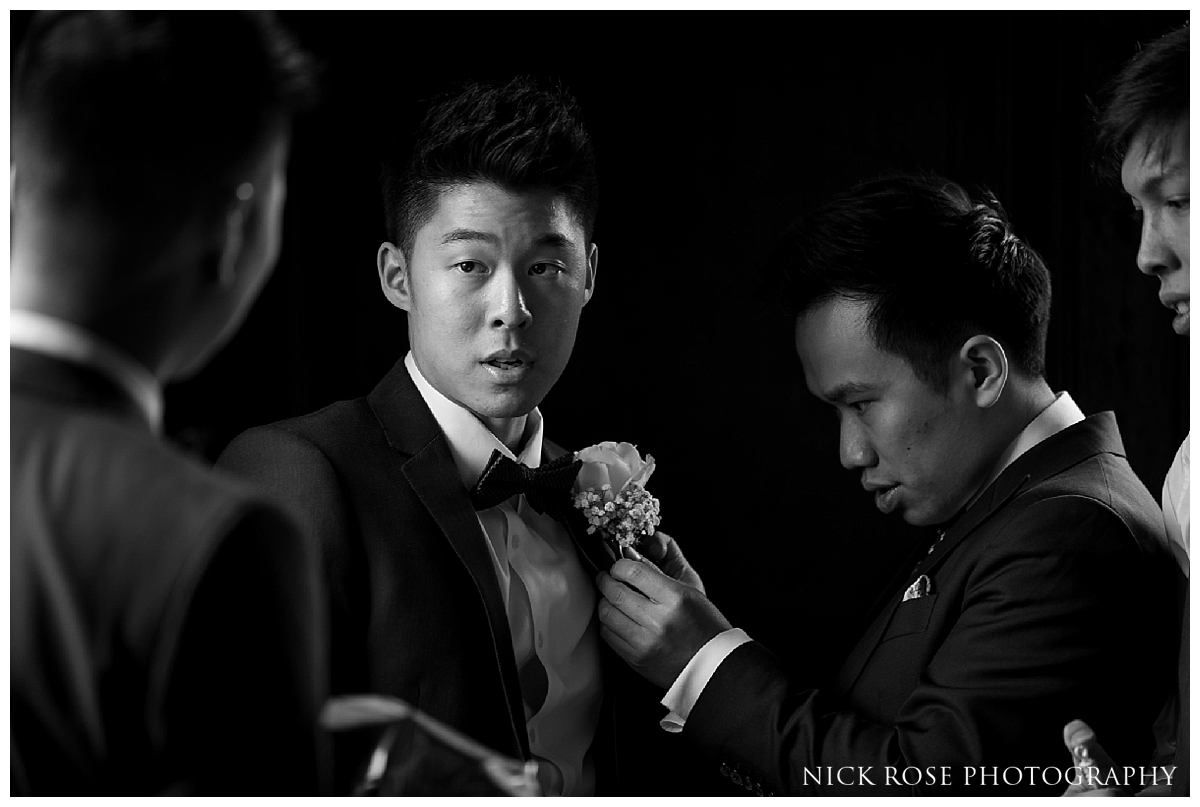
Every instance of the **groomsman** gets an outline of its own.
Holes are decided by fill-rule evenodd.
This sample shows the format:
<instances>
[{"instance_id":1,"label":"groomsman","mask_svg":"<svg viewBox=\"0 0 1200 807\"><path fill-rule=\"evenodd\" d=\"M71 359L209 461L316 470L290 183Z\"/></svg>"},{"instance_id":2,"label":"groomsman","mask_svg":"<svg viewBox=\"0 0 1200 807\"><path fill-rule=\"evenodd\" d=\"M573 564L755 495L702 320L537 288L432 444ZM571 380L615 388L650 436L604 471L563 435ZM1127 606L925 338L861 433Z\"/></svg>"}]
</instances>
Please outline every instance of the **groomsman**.
<instances>
[{"instance_id":1,"label":"groomsman","mask_svg":"<svg viewBox=\"0 0 1200 807\"><path fill-rule=\"evenodd\" d=\"M238 327L278 256L291 116L312 85L307 61L266 13L63 12L35 16L12 69L11 312L10 754L12 791L24 795L96 795L317 793L325 779L315 720L324 692L315 562L286 518L249 489L172 449L161 437L162 383L197 372Z\"/></svg>"},{"instance_id":2,"label":"groomsman","mask_svg":"<svg viewBox=\"0 0 1200 807\"><path fill-rule=\"evenodd\" d=\"M641 674L666 691L664 729L680 732L702 758L743 789L778 794L976 793L999 784L1024 793L1058 793L1071 760L1057 740L1059 726L1086 705L1107 736L1121 739L1122 758L1144 760L1151 747L1150 725L1166 694L1171 604L1170 570L1157 505L1129 468L1112 412L1085 417L1066 392L1054 392L1044 379L1044 353L1050 306L1050 277L1040 257L1019 238L995 199L977 199L943 178L908 175L865 183L814 211L788 235L775 262L795 315L796 344L809 390L838 412L841 465L859 473L877 508L929 529L929 541L897 574L896 584L832 684L819 683L806 668L788 669L766 648L731 626L709 600L642 563L623 559L600 577L602 637ZM1127 651L1132 637L1148 650L1134 660Z\"/></svg>"},{"instance_id":3,"label":"groomsman","mask_svg":"<svg viewBox=\"0 0 1200 807\"><path fill-rule=\"evenodd\" d=\"M594 574L612 562L578 516L535 507L524 492L566 481L557 497L569 505L569 454L549 441L540 402L558 380L570 357L582 311L594 292L599 257L593 234L598 199L594 152L577 104L566 92L516 78L503 84L473 84L436 102L425 117L409 160L391 155L383 170L383 192L390 239L378 249L377 270L384 298L407 315L408 352L366 397L334 404L313 414L249 430L231 444L218 463L268 490L294 513L323 553L331 597L333 694L372 692L398 697L505 755L536 762L545 794L584 795L613 790L612 672L624 672L617 659L606 659L596 630ZM526 484L497 494L482 481L497 460ZM340 782L358 774L359 750L346 744L335 750Z\"/></svg>"},{"instance_id":4,"label":"groomsman","mask_svg":"<svg viewBox=\"0 0 1200 807\"><path fill-rule=\"evenodd\" d=\"M1117 175L1141 221L1141 239L1136 261L1139 271L1159 280L1159 301L1173 313L1172 325L1176 333L1186 338L1190 333L1189 219L1190 215L1189 137L1190 123L1190 29L1185 26L1169 33L1141 50L1113 80L1100 121L1099 138L1103 173ZM1178 702L1167 723L1162 764L1174 765L1170 786L1158 785L1142 793L1158 795L1187 795L1190 789L1188 760L1189 636L1188 596L1184 598L1183 629L1179 659ZM1169 545L1184 576L1190 576L1189 436L1182 443L1167 474L1162 493L1162 508ZM1077 721L1064 732L1068 747L1076 748L1092 733L1090 727ZM1093 741L1088 750L1093 761L1108 757ZM1078 713L1092 715L1092 709Z\"/></svg>"}]
</instances>

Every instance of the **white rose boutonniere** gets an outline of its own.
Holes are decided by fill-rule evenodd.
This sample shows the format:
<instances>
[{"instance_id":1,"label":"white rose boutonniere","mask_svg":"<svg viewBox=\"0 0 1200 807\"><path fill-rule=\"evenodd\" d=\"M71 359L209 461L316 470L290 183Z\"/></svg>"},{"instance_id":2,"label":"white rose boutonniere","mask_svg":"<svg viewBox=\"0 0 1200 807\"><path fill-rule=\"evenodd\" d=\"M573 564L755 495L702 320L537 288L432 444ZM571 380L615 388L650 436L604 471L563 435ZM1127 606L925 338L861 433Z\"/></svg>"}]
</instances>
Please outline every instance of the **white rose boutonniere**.
<instances>
[{"instance_id":1,"label":"white rose boutonniere","mask_svg":"<svg viewBox=\"0 0 1200 807\"><path fill-rule=\"evenodd\" d=\"M655 467L654 458L648 454L644 461L634 445L627 443L603 442L577 452L574 458L583 462L572 489L574 506L582 511L589 524L587 531L590 535L598 532L621 557L621 549L634 547L641 537L652 535L661 521L659 501L644 488Z\"/></svg>"}]
</instances>

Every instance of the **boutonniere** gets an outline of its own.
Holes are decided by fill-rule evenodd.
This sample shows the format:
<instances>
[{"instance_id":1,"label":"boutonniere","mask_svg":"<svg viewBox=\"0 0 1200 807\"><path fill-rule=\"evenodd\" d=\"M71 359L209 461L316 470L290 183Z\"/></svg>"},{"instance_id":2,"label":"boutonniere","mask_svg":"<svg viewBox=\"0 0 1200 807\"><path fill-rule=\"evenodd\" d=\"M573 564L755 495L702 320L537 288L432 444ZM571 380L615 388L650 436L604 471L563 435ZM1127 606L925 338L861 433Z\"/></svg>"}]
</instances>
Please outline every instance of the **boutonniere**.
<instances>
[{"instance_id":1,"label":"boutonniere","mask_svg":"<svg viewBox=\"0 0 1200 807\"><path fill-rule=\"evenodd\" d=\"M575 453L575 459L582 464L572 487L573 505L582 512L588 523L587 534L598 533L613 549L618 558L623 548L633 548L642 537L652 535L661 521L659 501L644 488L655 467L654 459L648 453L644 461L634 445L627 443L603 442Z\"/></svg>"}]
</instances>

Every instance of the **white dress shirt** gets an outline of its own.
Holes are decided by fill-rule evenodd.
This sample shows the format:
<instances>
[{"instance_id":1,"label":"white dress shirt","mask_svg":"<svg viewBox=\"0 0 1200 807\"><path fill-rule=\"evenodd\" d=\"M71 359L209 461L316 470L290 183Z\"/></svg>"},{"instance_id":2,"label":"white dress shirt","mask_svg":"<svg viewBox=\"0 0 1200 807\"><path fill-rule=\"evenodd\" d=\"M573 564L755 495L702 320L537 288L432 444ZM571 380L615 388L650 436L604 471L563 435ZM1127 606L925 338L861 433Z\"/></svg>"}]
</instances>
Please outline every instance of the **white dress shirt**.
<instances>
[{"instance_id":1,"label":"white dress shirt","mask_svg":"<svg viewBox=\"0 0 1200 807\"><path fill-rule=\"evenodd\" d=\"M1169 470L1163 486L1162 505L1166 530L1171 550L1185 575L1190 577L1190 504L1189 499L1190 477L1190 432L1180 447Z\"/></svg>"},{"instance_id":2,"label":"white dress shirt","mask_svg":"<svg viewBox=\"0 0 1200 807\"><path fill-rule=\"evenodd\" d=\"M146 367L117 347L73 323L36 312L13 309L10 313L10 345L61 360L84 365L108 378L129 396L142 412L151 428L157 434L161 429L163 403L161 386L156 378Z\"/></svg>"},{"instance_id":3,"label":"white dress shirt","mask_svg":"<svg viewBox=\"0 0 1200 807\"><path fill-rule=\"evenodd\" d=\"M671 711L659 724L663 729L673 733L682 731L687 718L706 685L719 666L732 651L751 639L744 631L734 628L718 635L703 646L688 663L660 702ZM1034 418L1007 447L989 478L972 500L971 504L1016 459L1039 443L1060 431L1083 420L1084 414L1065 391L1057 394L1055 401Z\"/></svg>"},{"instance_id":4,"label":"white dress shirt","mask_svg":"<svg viewBox=\"0 0 1200 807\"><path fill-rule=\"evenodd\" d=\"M592 795L595 787L594 767L588 754L599 721L602 693L598 631L594 621L597 597L594 585L580 563L568 532L559 522L530 508L523 495L477 513L483 535L490 549L509 621L515 658L521 679L526 722L531 749L539 764L539 781L547 795ZM494 450L531 468L540 466L544 420L536 407L527 417L525 443L519 458L498 440L473 413L441 394L423 377L410 351L404 365L446 437L465 488L472 489Z\"/></svg>"}]
</instances>

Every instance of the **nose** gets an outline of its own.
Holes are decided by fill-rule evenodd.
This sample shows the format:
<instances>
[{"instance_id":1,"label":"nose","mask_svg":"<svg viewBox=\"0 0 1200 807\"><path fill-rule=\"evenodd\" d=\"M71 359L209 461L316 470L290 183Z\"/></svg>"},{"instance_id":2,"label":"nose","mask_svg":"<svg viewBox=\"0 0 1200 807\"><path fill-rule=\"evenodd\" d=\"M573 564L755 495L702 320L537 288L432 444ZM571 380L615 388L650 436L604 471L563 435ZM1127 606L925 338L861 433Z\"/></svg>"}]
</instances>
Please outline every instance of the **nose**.
<instances>
[{"instance_id":1,"label":"nose","mask_svg":"<svg viewBox=\"0 0 1200 807\"><path fill-rule=\"evenodd\" d=\"M1180 269L1179 258L1164 231L1163 214L1159 211L1148 210L1144 211L1137 261L1139 270L1146 275L1153 276Z\"/></svg>"},{"instance_id":2,"label":"nose","mask_svg":"<svg viewBox=\"0 0 1200 807\"><path fill-rule=\"evenodd\" d=\"M492 300L491 325L496 328L515 329L527 328L533 317L529 308L527 298L517 273L512 271L499 271L494 278L492 285Z\"/></svg>"},{"instance_id":3,"label":"nose","mask_svg":"<svg viewBox=\"0 0 1200 807\"><path fill-rule=\"evenodd\" d=\"M842 416L840 426L840 443L839 448L841 465L848 470L874 466L877 462L877 457L863 428L856 418L848 416Z\"/></svg>"}]
</instances>

